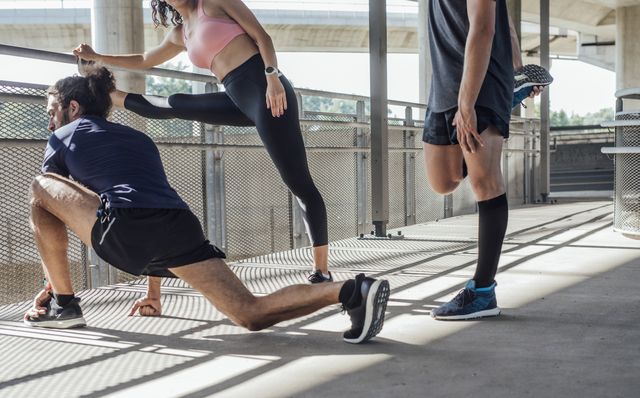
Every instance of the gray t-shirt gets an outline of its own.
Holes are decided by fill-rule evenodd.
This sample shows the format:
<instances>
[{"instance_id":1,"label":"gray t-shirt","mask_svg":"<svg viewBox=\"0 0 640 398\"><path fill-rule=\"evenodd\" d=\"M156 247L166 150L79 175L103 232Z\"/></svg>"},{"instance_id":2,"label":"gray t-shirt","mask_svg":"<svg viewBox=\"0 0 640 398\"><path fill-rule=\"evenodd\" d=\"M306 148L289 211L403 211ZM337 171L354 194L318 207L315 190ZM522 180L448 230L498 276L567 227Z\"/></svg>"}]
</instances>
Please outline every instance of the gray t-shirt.
<instances>
[{"instance_id":1,"label":"gray t-shirt","mask_svg":"<svg viewBox=\"0 0 640 398\"><path fill-rule=\"evenodd\" d=\"M429 15L429 39L433 72L431 88L428 105L432 112L443 112L457 107L460 87L462 78L466 40L469 32L469 20L467 12L467 0L430 0ZM505 123L509 123L513 93L514 75L512 63L512 55L510 31L506 0L496 0L496 12L495 31L488 70L480 91L476 105L492 109Z\"/></svg>"}]
</instances>

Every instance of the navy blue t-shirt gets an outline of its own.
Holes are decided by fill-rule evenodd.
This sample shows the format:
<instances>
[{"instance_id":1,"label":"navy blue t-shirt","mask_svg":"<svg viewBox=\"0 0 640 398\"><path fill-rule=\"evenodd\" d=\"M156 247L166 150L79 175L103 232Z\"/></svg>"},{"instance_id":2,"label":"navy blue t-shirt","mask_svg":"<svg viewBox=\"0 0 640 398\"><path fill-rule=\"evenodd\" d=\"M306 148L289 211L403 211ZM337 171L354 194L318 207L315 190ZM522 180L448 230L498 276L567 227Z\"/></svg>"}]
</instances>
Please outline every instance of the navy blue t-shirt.
<instances>
[{"instance_id":1,"label":"navy blue t-shirt","mask_svg":"<svg viewBox=\"0 0 640 398\"><path fill-rule=\"evenodd\" d=\"M87 116L76 120L56 130L49 139L41 172L55 173L79 182L98 194L107 198L110 207L119 208L145 208L188 209L187 205L169 184L156 146L148 136L130 127L110 122L103 118L94 116Z\"/></svg>"}]
</instances>

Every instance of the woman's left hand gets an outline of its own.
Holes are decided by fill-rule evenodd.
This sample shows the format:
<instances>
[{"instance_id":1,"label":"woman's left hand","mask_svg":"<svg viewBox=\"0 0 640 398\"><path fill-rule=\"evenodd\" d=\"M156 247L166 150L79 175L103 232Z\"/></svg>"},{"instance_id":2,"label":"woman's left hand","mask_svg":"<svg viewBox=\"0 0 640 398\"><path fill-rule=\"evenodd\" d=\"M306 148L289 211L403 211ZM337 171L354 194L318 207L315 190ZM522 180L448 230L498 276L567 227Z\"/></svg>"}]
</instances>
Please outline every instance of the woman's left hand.
<instances>
[{"instance_id":1,"label":"woman's left hand","mask_svg":"<svg viewBox=\"0 0 640 398\"><path fill-rule=\"evenodd\" d=\"M287 105L286 94L284 87L279 79L276 74L271 76L267 76L267 80L266 103L267 109L271 110L273 117L278 117L282 116L287 109Z\"/></svg>"}]
</instances>

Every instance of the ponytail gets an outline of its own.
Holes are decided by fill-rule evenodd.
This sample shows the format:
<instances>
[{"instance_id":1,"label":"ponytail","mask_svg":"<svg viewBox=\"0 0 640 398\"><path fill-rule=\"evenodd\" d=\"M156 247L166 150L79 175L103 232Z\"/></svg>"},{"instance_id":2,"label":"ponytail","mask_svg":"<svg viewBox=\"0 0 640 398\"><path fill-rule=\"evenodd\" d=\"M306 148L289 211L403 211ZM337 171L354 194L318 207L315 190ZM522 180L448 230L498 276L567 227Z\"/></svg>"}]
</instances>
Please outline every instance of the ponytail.
<instances>
[{"instance_id":1,"label":"ponytail","mask_svg":"<svg viewBox=\"0 0 640 398\"><path fill-rule=\"evenodd\" d=\"M63 109L68 107L71 101L75 100L82 108L83 115L91 115L107 118L112 108L112 103L110 95L115 89L115 83L113 75L109 70L104 67L93 66L88 69L85 77L81 76L73 76L62 79L57 82L47 90L47 94L56 96Z\"/></svg>"}]
</instances>

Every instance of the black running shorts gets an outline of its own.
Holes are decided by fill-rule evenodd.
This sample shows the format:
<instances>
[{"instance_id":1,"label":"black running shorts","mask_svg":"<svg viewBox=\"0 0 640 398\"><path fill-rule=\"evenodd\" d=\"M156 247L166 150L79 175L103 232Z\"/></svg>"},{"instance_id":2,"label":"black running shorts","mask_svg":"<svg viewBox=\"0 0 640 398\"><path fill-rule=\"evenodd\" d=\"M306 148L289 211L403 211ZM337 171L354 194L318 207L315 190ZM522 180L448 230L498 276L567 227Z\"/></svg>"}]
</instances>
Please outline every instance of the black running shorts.
<instances>
[{"instance_id":1,"label":"black running shorts","mask_svg":"<svg viewBox=\"0 0 640 398\"><path fill-rule=\"evenodd\" d=\"M452 125L458 108L454 108L444 112L433 112L427 109L423 132L423 141L429 144L438 145L458 145L457 132L456 127ZM475 107L477 119L477 130L479 134L487 129L491 125L495 126L500 133L505 139L509 137L509 124L505 122L492 110L488 108L479 106Z\"/></svg>"},{"instance_id":2,"label":"black running shorts","mask_svg":"<svg viewBox=\"0 0 640 398\"><path fill-rule=\"evenodd\" d=\"M167 269L191 264L213 258L225 258L225 254L206 239L199 221L191 211L186 209L151 209L129 208L110 208L108 217L98 218L92 229L92 246L99 257L121 270L134 275L145 275L167 277L176 277Z\"/></svg>"}]
</instances>

